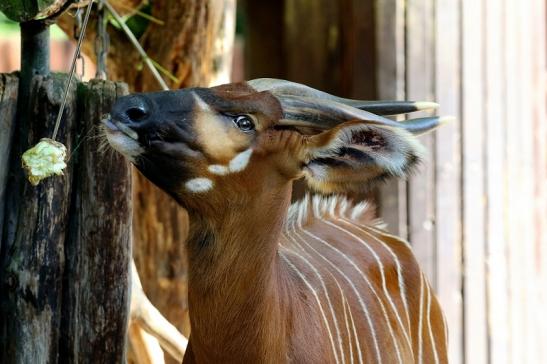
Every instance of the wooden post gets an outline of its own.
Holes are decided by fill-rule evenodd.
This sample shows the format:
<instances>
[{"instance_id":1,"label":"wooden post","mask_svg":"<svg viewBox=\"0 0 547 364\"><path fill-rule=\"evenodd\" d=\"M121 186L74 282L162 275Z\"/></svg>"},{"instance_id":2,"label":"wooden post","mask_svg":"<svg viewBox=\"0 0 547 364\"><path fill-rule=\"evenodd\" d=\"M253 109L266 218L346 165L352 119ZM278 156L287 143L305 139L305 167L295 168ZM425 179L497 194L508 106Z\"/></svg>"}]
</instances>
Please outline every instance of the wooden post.
<instances>
[{"instance_id":1,"label":"wooden post","mask_svg":"<svg viewBox=\"0 0 547 364\"><path fill-rule=\"evenodd\" d=\"M72 153L77 159L73 188L70 231L65 247L66 263L63 286L63 293L61 357L68 362L79 363L125 363L125 348L130 296L131 222L131 167L124 157L109 148L101 148L101 131L99 125L102 115L109 112L115 99L127 93L127 85L109 81L93 80L87 84L81 84L79 92L81 124L78 145Z\"/></svg>"},{"instance_id":2,"label":"wooden post","mask_svg":"<svg viewBox=\"0 0 547 364\"><path fill-rule=\"evenodd\" d=\"M65 264L64 245L68 223L73 165L69 164L63 176L46 179L34 188L26 179L20 161L21 154L41 138L51 136L54 121L60 105L67 75L54 75L50 77L36 76L33 81L28 117L18 118L11 152L6 201L0 271L0 363L56 363L58 356L58 344L61 339L60 325L61 319L61 299L63 272ZM59 130L58 138L71 152L74 143L76 120L76 88L72 87L68 97L64 120Z\"/></svg>"},{"instance_id":3,"label":"wooden post","mask_svg":"<svg viewBox=\"0 0 547 364\"><path fill-rule=\"evenodd\" d=\"M27 182L20 160L21 154L41 138L51 136L54 122L61 102L68 75L54 74L50 76L37 76L32 80L29 100L19 100L21 104L29 105L27 110L18 109L16 124L14 120L17 90L17 77L10 75L0 75L3 84L0 102L0 121L15 130L10 144L10 128L2 129L2 148L11 144L10 161L2 154L0 187L6 186L0 207L4 205L3 231L0 250L0 363L54 363L61 362L96 363L120 363L125 361L125 345L129 311L130 285L129 271L131 255L131 181L130 167L124 159L112 151L106 153L99 151L98 124L103 114L109 111L115 98L127 93L127 85L98 80L81 85L78 94L76 83L71 86L57 140L66 145L70 158L64 175L47 178L36 187Z\"/></svg>"}]
</instances>

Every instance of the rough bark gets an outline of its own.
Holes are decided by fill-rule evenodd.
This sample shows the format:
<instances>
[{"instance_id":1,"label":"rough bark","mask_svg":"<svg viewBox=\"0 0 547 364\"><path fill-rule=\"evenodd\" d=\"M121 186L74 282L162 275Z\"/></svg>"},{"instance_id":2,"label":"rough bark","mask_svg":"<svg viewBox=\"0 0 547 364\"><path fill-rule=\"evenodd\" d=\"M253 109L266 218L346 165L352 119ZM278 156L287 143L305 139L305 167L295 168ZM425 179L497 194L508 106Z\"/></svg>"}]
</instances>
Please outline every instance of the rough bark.
<instances>
[{"instance_id":1,"label":"rough bark","mask_svg":"<svg viewBox=\"0 0 547 364\"><path fill-rule=\"evenodd\" d=\"M7 180L9 159L15 122L16 112L16 103L18 91L19 78L14 74L0 74L0 237L2 232L4 213L4 208L6 192L6 184Z\"/></svg>"},{"instance_id":2,"label":"rough bark","mask_svg":"<svg viewBox=\"0 0 547 364\"><path fill-rule=\"evenodd\" d=\"M117 96L127 92L126 86L104 81L95 81L88 85L81 85L83 92L77 93L76 84L71 86L57 139L67 147L69 159L64 175L47 178L36 187L29 184L21 167L20 155L40 139L51 136L67 80L67 74L54 74L50 76L36 76L32 81L28 101L2 96L2 121L19 102L12 140L9 163L1 164L0 168L7 176L3 233L0 248L0 363L70 363L123 362L129 311L129 275L131 227L131 181L129 164L116 155L106 157L97 151L97 137L91 137L91 132ZM5 85L17 84L12 75L0 75ZM77 99L86 101L79 105Z\"/></svg>"},{"instance_id":3,"label":"rough bark","mask_svg":"<svg viewBox=\"0 0 547 364\"><path fill-rule=\"evenodd\" d=\"M56 114L61 102L66 75L53 75L49 77L38 76L33 79L29 106L24 115L18 115L18 123L14 134L7 188L5 218L0 267L1 300L0 305L0 363L56 363L59 350L63 272L65 263L64 246L69 217L70 189L73 173L73 164L69 164L63 176L48 178L35 187L28 182L21 167L20 155L42 137L51 135ZM65 116L58 133L58 140L71 150L74 143L76 120L76 88L72 87L68 98Z\"/></svg>"},{"instance_id":4,"label":"rough bark","mask_svg":"<svg viewBox=\"0 0 547 364\"><path fill-rule=\"evenodd\" d=\"M144 33L139 40L149 57L176 77L177 81L165 78L170 88L175 89L186 87L208 84L216 67L214 61L214 42L218 36L221 17L226 3L235 5L234 0L180 0L176 1L162 0L153 0L152 5L152 17L161 20L164 24L149 23ZM128 41L124 33L114 27L109 26L110 46L108 57L108 64L109 78L123 81L128 83L131 90L137 92L159 90L159 85L147 68L143 66L142 59ZM83 47L83 52L94 58L94 42L96 31L96 19L92 18ZM59 18L58 24L69 36L73 37L73 18L68 13Z\"/></svg>"},{"instance_id":5,"label":"rough bark","mask_svg":"<svg viewBox=\"0 0 547 364\"><path fill-rule=\"evenodd\" d=\"M61 342L61 357L64 361L76 363L119 363L125 361L125 346L129 312L130 286L131 228L131 167L123 157L112 150L100 147L99 128L101 116L109 111L115 99L127 93L127 85L109 81L93 80L87 84L80 84L79 94L80 106L79 145L73 153L79 161L76 165L69 237L66 243L66 264L63 286L63 309L61 333L65 336Z\"/></svg>"}]
</instances>

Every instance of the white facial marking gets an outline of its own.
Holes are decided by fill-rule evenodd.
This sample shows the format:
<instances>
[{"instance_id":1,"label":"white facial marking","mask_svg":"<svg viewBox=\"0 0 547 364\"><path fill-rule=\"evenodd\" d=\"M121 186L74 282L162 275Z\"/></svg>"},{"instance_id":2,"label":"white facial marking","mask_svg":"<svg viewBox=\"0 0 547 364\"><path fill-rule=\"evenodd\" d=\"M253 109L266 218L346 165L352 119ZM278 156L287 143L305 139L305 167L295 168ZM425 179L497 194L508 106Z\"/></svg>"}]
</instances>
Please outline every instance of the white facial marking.
<instances>
[{"instance_id":1,"label":"white facial marking","mask_svg":"<svg viewBox=\"0 0 547 364\"><path fill-rule=\"evenodd\" d=\"M194 98L196 102L196 103L201 110L205 112L210 112L211 110L210 106L201 98L194 92L192 92Z\"/></svg>"},{"instance_id":2,"label":"white facial marking","mask_svg":"<svg viewBox=\"0 0 547 364\"><path fill-rule=\"evenodd\" d=\"M229 163L229 167L230 172L239 172L245 169L247 166L249 162L250 158L252 154L252 149L250 148L236 155Z\"/></svg>"},{"instance_id":3,"label":"white facial marking","mask_svg":"<svg viewBox=\"0 0 547 364\"><path fill-rule=\"evenodd\" d=\"M253 150L250 148L236 155L229 163L227 167L222 165L210 165L208 168L209 171L214 174L223 176L232 173L236 173L244 170L247 166L250 160Z\"/></svg>"},{"instance_id":4,"label":"white facial marking","mask_svg":"<svg viewBox=\"0 0 547 364\"><path fill-rule=\"evenodd\" d=\"M212 173L216 175L222 175L220 176L226 175L230 173L228 167L221 165L210 165L208 168L208 170Z\"/></svg>"},{"instance_id":5,"label":"white facial marking","mask_svg":"<svg viewBox=\"0 0 547 364\"><path fill-rule=\"evenodd\" d=\"M213 185L213 181L207 178L195 178L187 181L185 184L186 189L190 191L191 192L197 193L201 193L206 192L212 189Z\"/></svg>"},{"instance_id":6,"label":"white facial marking","mask_svg":"<svg viewBox=\"0 0 547 364\"><path fill-rule=\"evenodd\" d=\"M107 132L106 135L108 140L110 144L113 148L127 157L130 161L134 163L136 157L143 153L143 149L138 142L131 138L119 132Z\"/></svg>"}]
</instances>

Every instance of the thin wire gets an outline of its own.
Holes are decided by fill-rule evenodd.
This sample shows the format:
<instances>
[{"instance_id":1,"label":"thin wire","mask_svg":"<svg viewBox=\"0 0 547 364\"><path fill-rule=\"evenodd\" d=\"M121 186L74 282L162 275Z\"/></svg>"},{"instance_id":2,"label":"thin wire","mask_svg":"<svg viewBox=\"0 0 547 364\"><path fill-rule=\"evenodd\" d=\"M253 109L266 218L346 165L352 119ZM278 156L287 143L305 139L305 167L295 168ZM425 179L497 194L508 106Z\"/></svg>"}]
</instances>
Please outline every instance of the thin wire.
<instances>
[{"instance_id":1,"label":"thin wire","mask_svg":"<svg viewBox=\"0 0 547 364\"><path fill-rule=\"evenodd\" d=\"M169 90L169 88L148 56L134 35L119 15L107 0L105 0L104 3L108 10L125 33L137 51L143 59L149 69L160 85L163 90Z\"/></svg>"},{"instance_id":2,"label":"thin wire","mask_svg":"<svg viewBox=\"0 0 547 364\"><path fill-rule=\"evenodd\" d=\"M84 20L80 31L76 48L72 61L69 75L68 82L66 86L63 98L56 120L54 130L52 135L52 139L55 140L57 135L60 124L61 119L63 114L71 84L76 68L76 62L80 54L81 45L84 38L92 7L94 0L90 0L86 11Z\"/></svg>"}]
</instances>

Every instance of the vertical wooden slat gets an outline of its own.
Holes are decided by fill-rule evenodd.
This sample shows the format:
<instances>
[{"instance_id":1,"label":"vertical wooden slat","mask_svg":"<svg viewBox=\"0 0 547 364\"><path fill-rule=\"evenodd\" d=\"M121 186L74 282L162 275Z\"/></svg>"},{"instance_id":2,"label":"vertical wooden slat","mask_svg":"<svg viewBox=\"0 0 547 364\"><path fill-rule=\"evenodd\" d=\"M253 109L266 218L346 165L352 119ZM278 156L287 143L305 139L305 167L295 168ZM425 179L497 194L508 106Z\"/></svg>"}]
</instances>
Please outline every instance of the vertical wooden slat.
<instances>
[{"instance_id":1,"label":"vertical wooden slat","mask_svg":"<svg viewBox=\"0 0 547 364\"><path fill-rule=\"evenodd\" d=\"M486 169L486 223L487 245L487 290L489 343L491 363L508 363L510 358L509 295L507 284L508 280L508 269L507 242L504 227L504 188L506 168L504 152L506 116L504 110L507 98L504 90L505 82L504 58L505 54L503 11L503 3L497 0L485 0L485 53L485 66L484 70L486 78L485 107Z\"/></svg>"},{"instance_id":2,"label":"vertical wooden slat","mask_svg":"<svg viewBox=\"0 0 547 364\"><path fill-rule=\"evenodd\" d=\"M483 135L484 103L483 51L484 47L483 36L483 2L479 0L462 0L462 68L461 83L462 97L461 101L462 107L461 121L462 125L462 210L464 278L464 317L465 363L486 363L488 359L487 337L485 267L484 192L484 163L483 151L484 139Z\"/></svg>"},{"instance_id":3,"label":"vertical wooden slat","mask_svg":"<svg viewBox=\"0 0 547 364\"><path fill-rule=\"evenodd\" d=\"M283 1L260 1L246 0L241 2L244 15L245 15L245 79L251 79L265 77L281 78L285 77L285 60L283 20L284 16L284 6Z\"/></svg>"},{"instance_id":4,"label":"vertical wooden slat","mask_svg":"<svg viewBox=\"0 0 547 364\"><path fill-rule=\"evenodd\" d=\"M375 9L373 0L354 0L348 1L341 1L342 7L340 13L341 19L338 20L341 24L343 55L343 66L345 71L342 73L341 86L341 91L347 94L348 97L365 100L377 98L377 60L376 53L377 47Z\"/></svg>"},{"instance_id":5,"label":"vertical wooden slat","mask_svg":"<svg viewBox=\"0 0 547 364\"><path fill-rule=\"evenodd\" d=\"M378 98L383 99L405 99L405 56L404 51L405 47L404 26L404 0L385 0L377 3L376 11L377 47L377 62ZM387 224L389 230L403 238L407 238L407 220L406 181L391 181L380 188L380 198L379 214Z\"/></svg>"},{"instance_id":6,"label":"vertical wooden slat","mask_svg":"<svg viewBox=\"0 0 547 364\"><path fill-rule=\"evenodd\" d=\"M547 347L544 343L547 336L547 318L544 313L544 309L547 305L547 266L547 141L547 104L546 100L547 90L547 68L545 48L537 45L546 45L546 24L545 20L546 4L544 0L536 0L531 2L532 10L531 19L533 32L532 39L532 63L533 111L533 131L534 153L534 209L535 215L534 219L535 239L533 267L537 276L535 283L537 299L537 306L534 315L540 319L533 320L537 330L535 334L538 353L537 363L547 363Z\"/></svg>"},{"instance_id":7,"label":"vertical wooden slat","mask_svg":"<svg viewBox=\"0 0 547 364\"><path fill-rule=\"evenodd\" d=\"M525 277L522 275L523 244L526 244L519 237L522 222L520 206L521 193L520 177L522 158L520 154L521 114L519 99L520 87L519 53L518 21L517 17L519 4L510 0L506 0L504 4L505 40L505 67L504 71L505 77L504 87L507 94L507 101L505 105L506 124L505 133L506 146L505 153L507 168L505 191L505 225L508 241L509 280L510 299L509 303L511 342L511 362L516 363L523 363L525 356L524 350L525 340L523 301L524 292L523 287Z\"/></svg>"},{"instance_id":8,"label":"vertical wooden slat","mask_svg":"<svg viewBox=\"0 0 547 364\"><path fill-rule=\"evenodd\" d=\"M339 93L342 66L340 62L342 55L339 7L337 1L325 0L317 0L312 2L306 1L285 1L284 31L285 57L287 75L291 80L324 90L328 92Z\"/></svg>"},{"instance_id":9,"label":"vertical wooden slat","mask_svg":"<svg viewBox=\"0 0 547 364\"><path fill-rule=\"evenodd\" d=\"M519 211L522 223L520 227L519 238L522 251L521 267L524 278L521 301L523 303L521 319L524 323L524 363L538 363L538 347L545 339L538 338L536 327L537 316L542 314L537 306L537 276L533 262L535 257L534 253L535 233L534 225L533 190L534 175L533 170L534 161L533 152L533 137L534 133L533 110L532 75L533 66L532 53L533 26L531 9L533 2L527 1L519 4L517 13L518 25L518 68L520 72L519 83L519 107L520 118L517 122L520 130L520 153L521 161L519 165L521 169L519 173L520 189L519 198L520 202Z\"/></svg>"},{"instance_id":10,"label":"vertical wooden slat","mask_svg":"<svg viewBox=\"0 0 547 364\"><path fill-rule=\"evenodd\" d=\"M414 253L432 285L437 289L436 278L436 249L434 215L435 196L434 179L434 145L435 133L430 133L418 138L427 150L427 156L416 172L408 179L408 219L409 239L412 244ZM425 100L432 101L434 97L434 65L433 0L412 0L407 2L406 23L406 98L410 100ZM413 114L412 117L428 116L431 112L417 114Z\"/></svg>"},{"instance_id":11,"label":"vertical wooden slat","mask_svg":"<svg viewBox=\"0 0 547 364\"><path fill-rule=\"evenodd\" d=\"M441 106L439 112L444 115L453 115L457 117L457 121L437 130L436 149L436 232L438 244L438 294L450 328L449 357L452 364L463 363L462 348L463 344L461 280L462 276L461 244L460 167L460 94L459 90L460 82L460 1L450 0L437 0L435 10L435 28L436 50L435 55L436 81L435 85L437 100Z\"/></svg>"}]
</instances>

